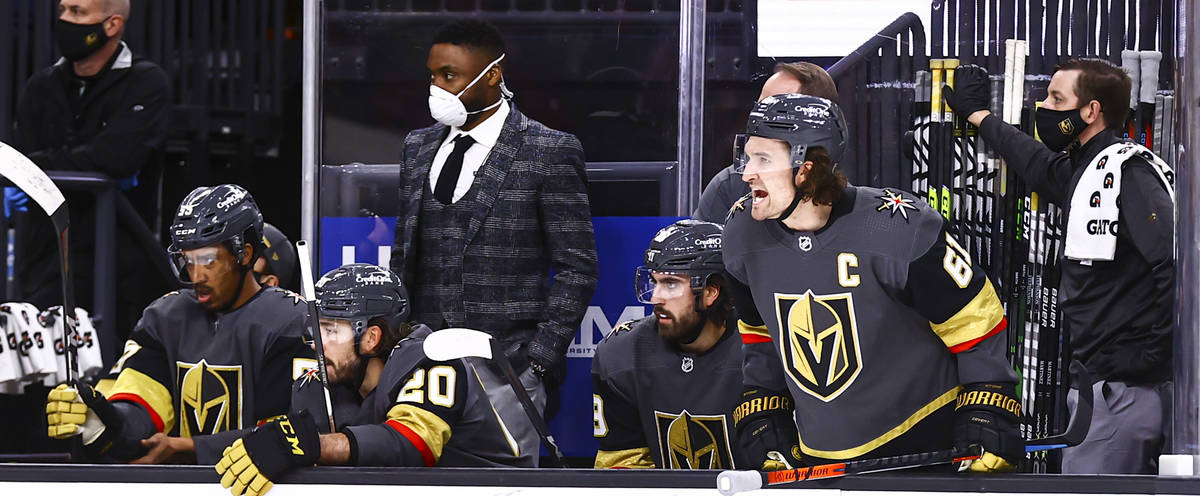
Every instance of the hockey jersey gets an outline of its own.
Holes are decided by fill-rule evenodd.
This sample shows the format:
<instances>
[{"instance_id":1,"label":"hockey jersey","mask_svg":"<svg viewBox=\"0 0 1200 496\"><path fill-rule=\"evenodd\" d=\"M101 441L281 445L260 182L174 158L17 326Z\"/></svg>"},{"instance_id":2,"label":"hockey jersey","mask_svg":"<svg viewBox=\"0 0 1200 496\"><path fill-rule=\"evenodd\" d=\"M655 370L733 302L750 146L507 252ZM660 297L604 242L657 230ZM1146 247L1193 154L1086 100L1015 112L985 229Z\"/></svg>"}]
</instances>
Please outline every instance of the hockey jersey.
<instances>
[{"instance_id":1,"label":"hockey jersey","mask_svg":"<svg viewBox=\"0 0 1200 496\"><path fill-rule=\"evenodd\" d=\"M426 357L423 350L424 339L432 330L419 324L410 335L398 343L389 356L375 391L364 400L355 414L352 408L335 408L335 412L352 417L357 424L343 428L351 437L351 464L366 466L393 466L408 465L417 460L425 466L472 467L535 467L538 451L522 450L507 426L527 419L502 418L491 402L518 401L509 386L486 388L483 384L496 382L480 377L494 373L486 361L474 358L437 362Z\"/></svg>"},{"instance_id":2,"label":"hockey jersey","mask_svg":"<svg viewBox=\"0 0 1200 496\"><path fill-rule=\"evenodd\" d=\"M304 369L312 366L312 350L300 340L308 309L299 295L280 288L266 287L237 309L223 314L210 314L198 302L193 290L174 291L163 296L147 307L113 368L119 374L107 397L114 402L126 401L141 405L148 413L156 429L169 435L194 438L255 426L261 421L288 412L291 381ZM203 439L196 439L197 452L206 451L200 445Z\"/></svg>"},{"instance_id":3,"label":"hockey jersey","mask_svg":"<svg viewBox=\"0 0 1200 496\"><path fill-rule=\"evenodd\" d=\"M835 460L858 458L898 438L933 414L951 413L960 385L977 382L1015 383L1015 375L1004 356L1006 319L992 283L945 227L944 219L924 202L902 191L849 186L833 208L826 226L816 232L794 232L776 220L755 221L748 212L737 208L723 235L723 257L733 283L745 358L743 373L745 386L790 392L794 402L800 449L806 456ZM937 442L950 442L952 426L946 423ZM734 411L735 418L752 412Z\"/></svg>"},{"instance_id":4,"label":"hockey jersey","mask_svg":"<svg viewBox=\"0 0 1200 496\"><path fill-rule=\"evenodd\" d=\"M701 354L684 352L658 336L656 317L649 317L621 324L599 344L592 362L594 433L599 445L594 468L731 469L741 465L731 412L739 402L743 391L741 373L743 354L733 322L727 323L726 332L712 348Z\"/></svg>"}]
</instances>

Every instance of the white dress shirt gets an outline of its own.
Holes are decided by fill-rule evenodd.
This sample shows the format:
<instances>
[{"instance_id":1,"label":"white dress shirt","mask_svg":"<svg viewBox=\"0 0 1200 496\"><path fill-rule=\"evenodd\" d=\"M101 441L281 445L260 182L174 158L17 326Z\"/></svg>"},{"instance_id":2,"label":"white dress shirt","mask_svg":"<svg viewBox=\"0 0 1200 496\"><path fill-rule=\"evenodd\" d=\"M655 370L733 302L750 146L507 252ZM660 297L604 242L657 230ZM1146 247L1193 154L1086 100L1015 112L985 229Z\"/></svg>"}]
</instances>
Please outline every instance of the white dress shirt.
<instances>
[{"instance_id":1,"label":"white dress shirt","mask_svg":"<svg viewBox=\"0 0 1200 496\"><path fill-rule=\"evenodd\" d=\"M468 131L464 131L457 127L452 127L446 138L435 155L429 174L430 191L436 190L437 181L448 157L454 149L454 140L462 134L470 135L476 142L464 153L462 168L452 195L452 202L458 202L470 188L476 175L497 141L510 111L510 106L503 98L495 113Z\"/></svg>"}]
</instances>

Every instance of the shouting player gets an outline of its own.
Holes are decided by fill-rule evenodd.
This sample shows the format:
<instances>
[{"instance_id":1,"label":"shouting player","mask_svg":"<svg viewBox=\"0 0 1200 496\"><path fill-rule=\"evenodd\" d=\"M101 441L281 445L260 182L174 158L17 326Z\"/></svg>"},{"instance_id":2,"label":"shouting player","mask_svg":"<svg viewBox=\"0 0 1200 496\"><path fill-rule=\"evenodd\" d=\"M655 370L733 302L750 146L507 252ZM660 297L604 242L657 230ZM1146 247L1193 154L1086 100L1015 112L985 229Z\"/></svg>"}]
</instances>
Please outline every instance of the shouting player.
<instances>
[{"instance_id":1,"label":"shouting player","mask_svg":"<svg viewBox=\"0 0 1200 496\"><path fill-rule=\"evenodd\" d=\"M592 368L594 395L594 435L599 443L595 468L726 469L735 468L737 442L731 439L733 422L729 414L740 400L742 351L734 330L732 306L725 285L724 267L721 255L721 225L695 220L682 220L657 232L644 256L645 265L637 270L635 279L638 301L654 305L654 315L621 324L597 347Z\"/></svg>"},{"instance_id":2,"label":"shouting player","mask_svg":"<svg viewBox=\"0 0 1200 496\"><path fill-rule=\"evenodd\" d=\"M744 399L734 412L737 432L748 459L765 469L922 452L979 443L987 453L970 467L976 471L1009 470L1024 452L1018 429L1019 404L1014 398L1016 377L1005 357L1006 325L1001 304L989 280L945 228L944 219L924 202L898 190L849 186L836 167L845 147L846 127L838 105L818 97L790 94L763 99L750 113L746 135L738 137L740 172L751 191L726 225L723 258L730 276L744 349Z\"/></svg>"}]
</instances>

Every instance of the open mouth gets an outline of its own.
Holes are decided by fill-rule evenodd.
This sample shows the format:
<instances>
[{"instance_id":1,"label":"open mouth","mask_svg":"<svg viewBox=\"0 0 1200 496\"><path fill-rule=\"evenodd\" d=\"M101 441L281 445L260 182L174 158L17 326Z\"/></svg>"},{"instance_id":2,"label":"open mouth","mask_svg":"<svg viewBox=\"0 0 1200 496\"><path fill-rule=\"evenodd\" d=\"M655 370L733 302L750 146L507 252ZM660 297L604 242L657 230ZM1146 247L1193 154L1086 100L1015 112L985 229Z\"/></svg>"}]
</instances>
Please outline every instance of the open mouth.
<instances>
[{"instance_id":1,"label":"open mouth","mask_svg":"<svg viewBox=\"0 0 1200 496\"><path fill-rule=\"evenodd\" d=\"M656 309L654 313L657 318L659 323L662 324L670 323L673 319L669 313L661 310Z\"/></svg>"},{"instance_id":2,"label":"open mouth","mask_svg":"<svg viewBox=\"0 0 1200 496\"><path fill-rule=\"evenodd\" d=\"M768 194L765 189L761 189L754 188L752 191L752 204L758 204L762 202L767 198Z\"/></svg>"},{"instance_id":3,"label":"open mouth","mask_svg":"<svg viewBox=\"0 0 1200 496\"><path fill-rule=\"evenodd\" d=\"M199 303L204 304L209 302L212 297L212 293L206 290L196 289L196 296Z\"/></svg>"}]
</instances>

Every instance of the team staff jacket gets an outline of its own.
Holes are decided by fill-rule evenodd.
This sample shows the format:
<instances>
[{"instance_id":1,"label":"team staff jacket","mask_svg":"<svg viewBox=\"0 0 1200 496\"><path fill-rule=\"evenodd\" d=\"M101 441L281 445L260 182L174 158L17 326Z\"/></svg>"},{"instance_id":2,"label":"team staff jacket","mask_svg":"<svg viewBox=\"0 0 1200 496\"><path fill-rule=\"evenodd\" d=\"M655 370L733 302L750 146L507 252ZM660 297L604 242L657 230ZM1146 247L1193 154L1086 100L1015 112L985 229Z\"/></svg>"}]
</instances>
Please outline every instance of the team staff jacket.
<instances>
[{"instance_id":1,"label":"team staff jacket","mask_svg":"<svg viewBox=\"0 0 1200 496\"><path fill-rule=\"evenodd\" d=\"M137 419L148 417L153 426L146 435L160 432L193 439L199 464L215 464L222 450L241 434L238 430L248 428L289 411L291 382L304 370L315 366L311 349L300 339L308 310L300 295L280 288L266 287L237 309L220 315L208 312L197 301L193 289L167 293L147 307L114 367L120 374L106 396L119 407L128 424L145 425Z\"/></svg>"},{"instance_id":2,"label":"team staff jacket","mask_svg":"<svg viewBox=\"0 0 1200 496\"><path fill-rule=\"evenodd\" d=\"M350 419L350 425L341 429L350 439L350 465L366 466L535 467L537 452L522 453L508 426L525 419L502 419L490 401L518 401L508 386L487 390L479 374L492 374L486 361L472 358L439 362L428 358L423 351L424 338L432 331L426 326L419 325L391 351L375 391L364 398L355 414L353 405L335 405L335 412Z\"/></svg>"},{"instance_id":3,"label":"team staff jacket","mask_svg":"<svg viewBox=\"0 0 1200 496\"><path fill-rule=\"evenodd\" d=\"M1133 156L1124 163L1121 186L1116 250L1113 261L1092 261L1089 266L1077 260L1063 259L1059 294L1064 326L1070 336L1073 358L1080 360L1095 377L1112 381L1157 382L1171 378L1172 332L1175 298L1174 209L1169 196L1149 164L1141 157ZM980 134L1034 190L1047 196L1069 216L1070 199L1086 167L1101 151L1115 143L1131 141L1121 138L1112 130L1103 131L1069 153L1057 153L993 115L981 121Z\"/></svg>"},{"instance_id":4,"label":"team staff jacket","mask_svg":"<svg viewBox=\"0 0 1200 496\"><path fill-rule=\"evenodd\" d=\"M742 351L732 319L723 335L713 348L701 354L685 353L658 335L656 316L620 324L599 345L592 363L592 380L594 391L594 433L599 445L595 468L731 469L738 465L737 445L731 413L741 399L743 389L741 381Z\"/></svg>"},{"instance_id":5,"label":"team staff jacket","mask_svg":"<svg viewBox=\"0 0 1200 496\"><path fill-rule=\"evenodd\" d=\"M861 457L897 438L935 412L950 410L963 383L1015 383L1016 378L1004 354L1006 321L993 285L944 227L944 219L921 200L901 191L849 186L835 204L825 227L815 232L794 232L775 220L755 221L747 210L735 211L723 235L723 257L731 276L744 351L743 381L747 387L789 392L793 396L800 448L806 456L834 460Z\"/></svg>"}]
</instances>

